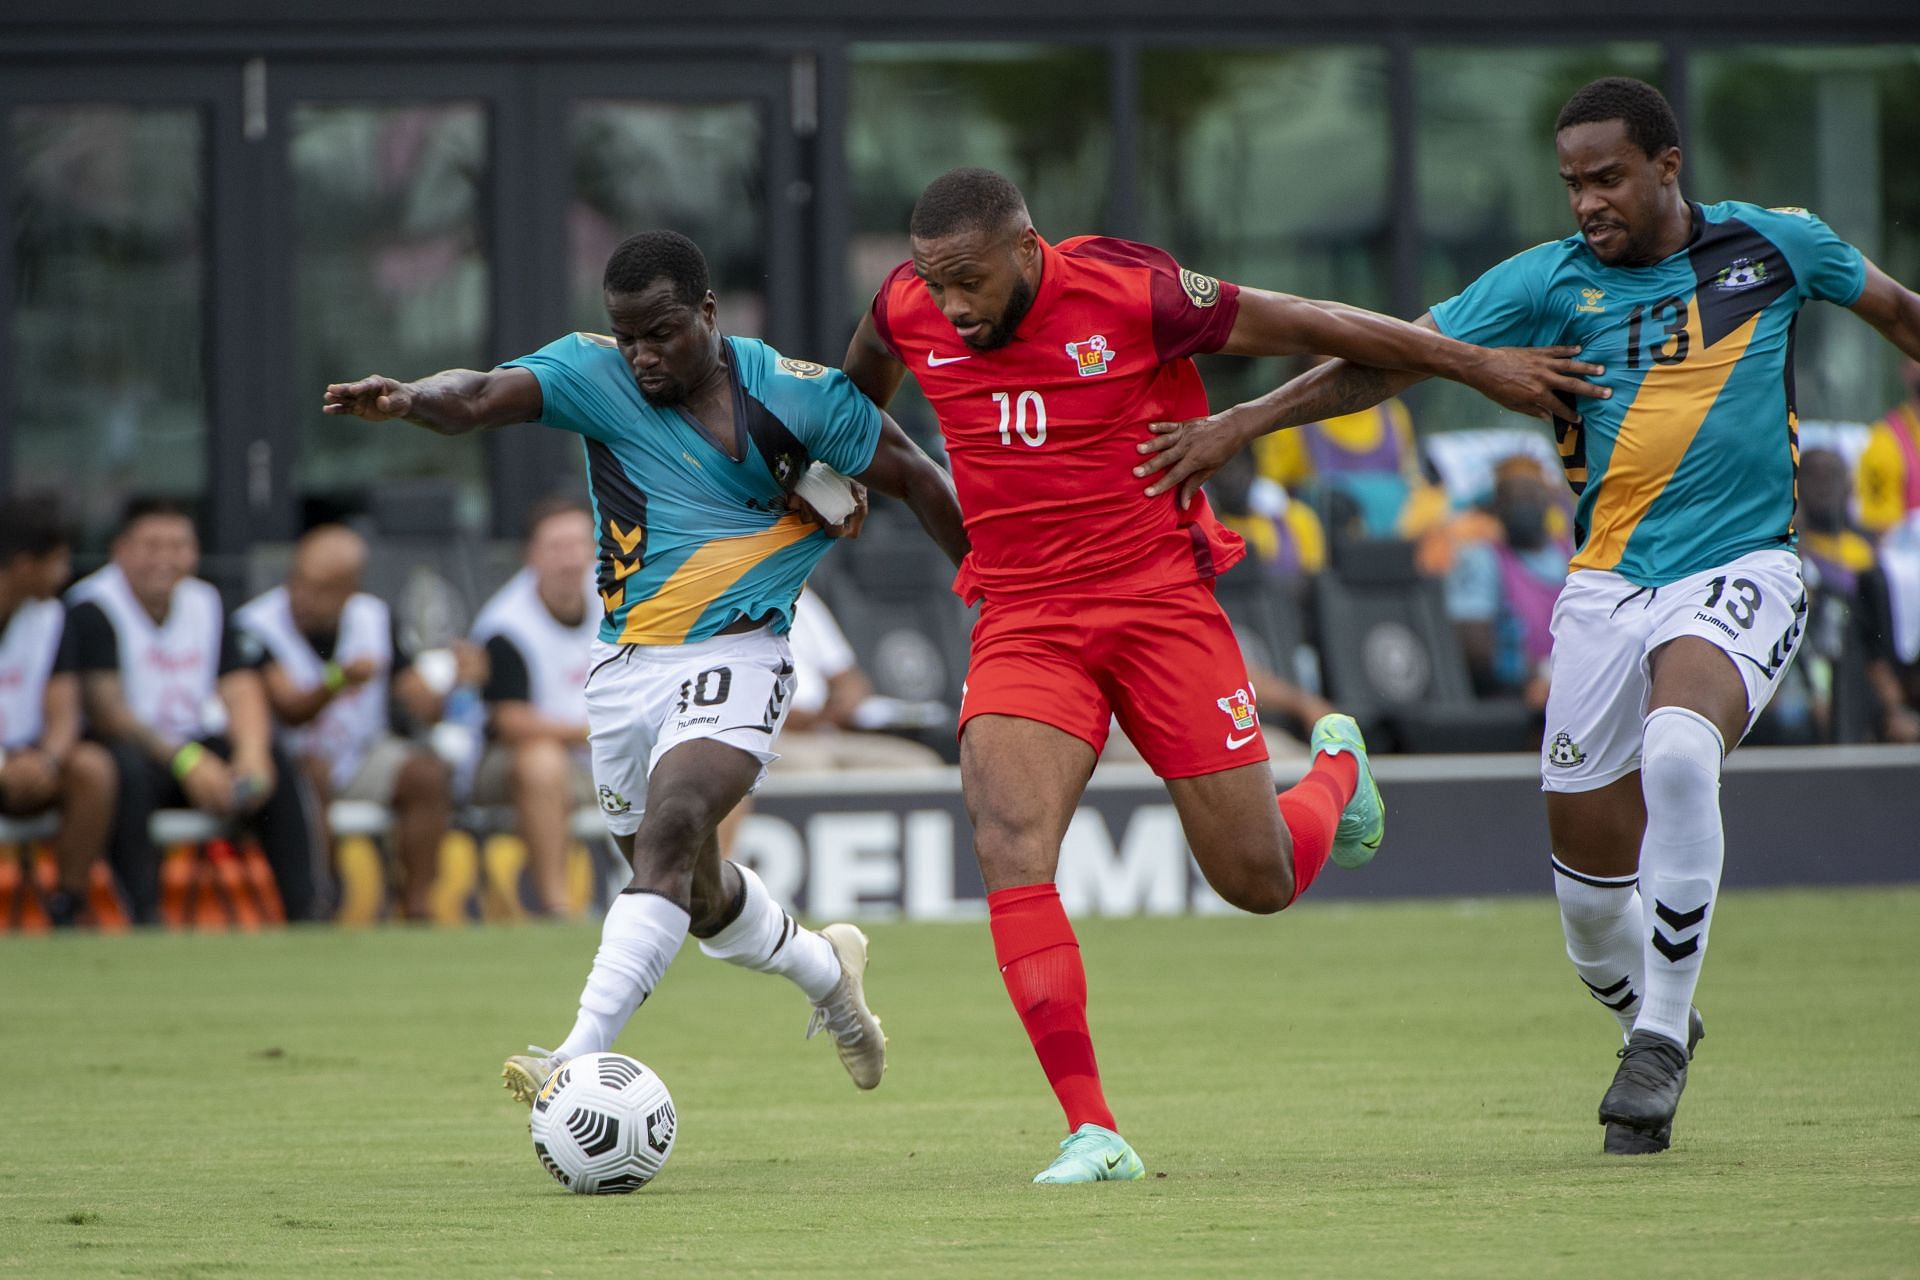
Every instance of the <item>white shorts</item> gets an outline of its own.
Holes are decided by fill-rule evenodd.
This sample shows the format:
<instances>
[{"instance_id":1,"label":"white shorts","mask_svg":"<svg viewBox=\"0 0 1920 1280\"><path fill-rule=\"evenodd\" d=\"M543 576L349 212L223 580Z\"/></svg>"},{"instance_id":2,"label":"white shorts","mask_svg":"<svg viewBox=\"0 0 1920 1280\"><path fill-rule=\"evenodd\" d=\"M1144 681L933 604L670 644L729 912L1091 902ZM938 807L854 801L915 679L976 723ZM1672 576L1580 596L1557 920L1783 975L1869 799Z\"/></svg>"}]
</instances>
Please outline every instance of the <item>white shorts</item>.
<instances>
[{"instance_id":1,"label":"white shorts","mask_svg":"<svg viewBox=\"0 0 1920 1280\"><path fill-rule=\"evenodd\" d=\"M766 766L778 758L773 746L787 715L794 682L794 669L788 640L764 628L683 645L613 645L595 638L586 688L590 747L598 800L611 833L629 836L638 830L646 805L648 779L662 757L680 743L702 739L723 742L751 755L762 765L754 788L766 777Z\"/></svg>"},{"instance_id":2,"label":"white shorts","mask_svg":"<svg viewBox=\"0 0 1920 1280\"><path fill-rule=\"evenodd\" d=\"M1747 554L1730 563L1657 588L1641 588L1610 571L1584 570L1571 573L1552 613L1551 685L1546 709L1541 764L1543 791L1582 792L1598 789L1637 769L1650 689L1649 657L1661 646L1681 636L1698 636L1729 654L1747 689L1749 729L1776 692L1804 628L1807 606L1799 558L1792 551L1771 549Z\"/></svg>"}]
</instances>

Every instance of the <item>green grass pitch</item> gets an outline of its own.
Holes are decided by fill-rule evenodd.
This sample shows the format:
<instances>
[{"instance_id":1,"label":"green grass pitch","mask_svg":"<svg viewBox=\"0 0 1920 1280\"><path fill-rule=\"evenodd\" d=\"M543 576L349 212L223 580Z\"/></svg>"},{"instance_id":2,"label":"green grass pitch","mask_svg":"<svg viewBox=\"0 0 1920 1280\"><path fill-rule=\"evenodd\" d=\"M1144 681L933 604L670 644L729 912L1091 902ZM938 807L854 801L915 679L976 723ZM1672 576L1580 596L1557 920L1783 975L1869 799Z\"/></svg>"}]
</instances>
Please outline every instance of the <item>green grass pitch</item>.
<instances>
[{"instance_id":1,"label":"green grass pitch","mask_svg":"<svg viewBox=\"0 0 1920 1280\"><path fill-rule=\"evenodd\" d=\"M548 1179L531 1154L524 1117L495 1079L503 1055L563 1035L598 933L559 927L0 940L0 1045L11 1083L0 1139L0 1277L809 1275L1024 1276L1920 1276L1920 888L1730 895L1722 901L1701 999L1709 1024L1669 1154L1627 1161L1604 1159L1593 1111L1614 1067L1612 1026L1566 965L1550 900L1309 906L1283 917L1082 922L1095 1032L1111 1100L1151 1171L1144 1184L1031 1187L1061 1135L1058 1114L998 982L984 925L875 926L870 993L892 1036L892 1068L876 1094L854 1092L824 1039L804 1044L805 1001L785 983L723 966L688 947L619 1045L662 1072L679 1107L678 1148L659 1181L633 1197L574 1198Z\"/></svg>"}]
</instances>

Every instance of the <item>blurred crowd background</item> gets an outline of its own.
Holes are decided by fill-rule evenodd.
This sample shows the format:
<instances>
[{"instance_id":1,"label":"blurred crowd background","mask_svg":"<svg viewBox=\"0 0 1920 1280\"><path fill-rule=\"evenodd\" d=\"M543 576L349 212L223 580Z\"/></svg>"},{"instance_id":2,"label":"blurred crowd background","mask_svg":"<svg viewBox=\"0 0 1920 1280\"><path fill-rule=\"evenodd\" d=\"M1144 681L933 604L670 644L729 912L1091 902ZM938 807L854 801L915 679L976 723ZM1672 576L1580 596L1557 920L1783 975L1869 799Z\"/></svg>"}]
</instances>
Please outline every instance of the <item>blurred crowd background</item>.
<instances>
[{"instance_id":1,"label":"blurred crowd background","mask_svg":"<svg viewBox=\"0 0 1920 1280\"><path fill-rule=\"evenodd\" d=\"M834 5L816 23L745 0L671 18L570 0L536 25L503 4L408 3L294 18L193 0L163 22L68 14L29 0L0 22L0 489L58 496L56 523L76 581L106 570L210 582L277 730L271 788L196 796L169 764L143 803L255 820L297 782L318 879L234 855L294 915L578 913L598 875L573 838L593 826L574 671L597 612L578 446L532 427L452 443L410 427L322 417L320 388L345 377L493 366L572 328L604 328L597 281L608 250L634 229L672 226L706 249L726 328L832 364L884 272L907 255L907 212L925 180L958 163L993 165L1018 181L1050 239L1095 231L1154 241L1211 275L1415 316L1512 252L1572 231L1552 153L1550 120L1570 91L1599 74L1633 74L1662 86L1681 115L1689 195L1810 207L1899 279L1920 282L1920 24L1906 5L1850 0L1822 11L1624 6L1599 33L1549 8L1526 20L1473 0L1383 18L1356 2L1252 24L1203 4L1180 17L1054 6L991 29L929 5ZM1547 619L1570 552L1571 510L1551 432L1450 385L1426 385L1377 410L1271 438L1213 479L1212 500L1255 553L1221 582L1282 753L1329 704L1354 712L1386 748L1418 752L1538 749ZM1756 737L1771 744L1920 740L1920 374L1853 318L1810 307L1797 338L1802 553L1812 591L1805 650ZM879 503L863 537L828 556L809 595L790 768L933 768L949 760L969 623L942 560L904 512ZM147 920L169 911L164 836L112 817L122 912ZM1277 362L1202 361L1216 408L1264 390L1296 371ZM40 875L83 917L99 876L50 856ZM938 457L931 415L909 386L893 412ZM11 598L52 551L8 541ZM19 918L29 887L0 855L0 917ZM97 645L62 670L103 669ZM237 689L223 660L208 693ZM122 776L153 768L116 752Z\"/></svg>"}]
</instances>

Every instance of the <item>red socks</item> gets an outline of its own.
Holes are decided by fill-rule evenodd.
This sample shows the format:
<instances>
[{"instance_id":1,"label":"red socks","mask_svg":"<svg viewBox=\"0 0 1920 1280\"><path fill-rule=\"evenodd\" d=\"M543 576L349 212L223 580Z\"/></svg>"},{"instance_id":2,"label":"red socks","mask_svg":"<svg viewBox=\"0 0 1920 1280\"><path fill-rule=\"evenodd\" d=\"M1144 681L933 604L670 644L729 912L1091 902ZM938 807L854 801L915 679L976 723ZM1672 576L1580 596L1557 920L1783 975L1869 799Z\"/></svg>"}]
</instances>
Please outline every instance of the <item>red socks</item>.
<instances>
[{"instance_id":1,"label":"red socks","mask_svg":"<svg viewBox=\"0 0 1920 1280\"><path fill-rule=\"evenodd\" d=\"M1323 868L1329 856L1340 816L1357 788L1357 763L1352 754L1344 751L1338 754L1316 754L1309 772L1296 785L1277 797L1284 823L1292 837L1295 889L1292 901L1298 901Z\"/></svg>"},{"instance_id":2,"label":"red socks","mask_svg":"<svg viewBox=\"0 0 1920 1280\"><path fill-rule=\"evenodd\" d=\"M1042 883L999 890L988 895L991 929L1003 980L1049 1082L1065 1112L1070 1132L1089 1122L1113 1130L1116 1124L1105 1102L1086 1019L1087 985L1079 948L1053 883Z\"/></svg>"}]
</instances>

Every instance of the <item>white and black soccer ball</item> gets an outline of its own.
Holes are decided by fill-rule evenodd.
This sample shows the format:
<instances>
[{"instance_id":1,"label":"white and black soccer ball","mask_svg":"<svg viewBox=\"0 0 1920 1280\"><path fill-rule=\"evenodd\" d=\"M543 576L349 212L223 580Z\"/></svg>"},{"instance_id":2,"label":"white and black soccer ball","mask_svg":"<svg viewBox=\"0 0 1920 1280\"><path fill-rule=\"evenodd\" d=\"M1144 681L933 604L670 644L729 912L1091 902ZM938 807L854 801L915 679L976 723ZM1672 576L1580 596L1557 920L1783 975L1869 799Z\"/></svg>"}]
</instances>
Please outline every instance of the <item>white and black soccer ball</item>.
<instances>
[{"instance_id":1,"label":"white and black soccer ball","mask_svg":"<svg viewBox=\"0 0 1920 1280\"><path fill-rule=\"evenodd\" d=\"M534 1151L543 1166L560 1183L578 1195L626 1194L637 1190L655 1178L673 1150L676 1127L674 1104L664 1083L654 1071L632 1058L614 1052L577 1056L561 1066L543 1084L532 1107L531 1130Z\"/></svg>"}]
</instances>

